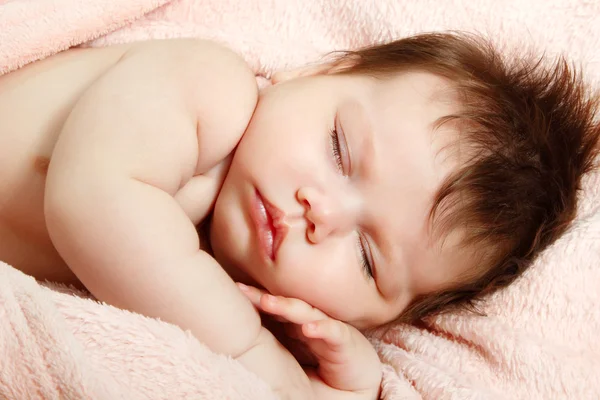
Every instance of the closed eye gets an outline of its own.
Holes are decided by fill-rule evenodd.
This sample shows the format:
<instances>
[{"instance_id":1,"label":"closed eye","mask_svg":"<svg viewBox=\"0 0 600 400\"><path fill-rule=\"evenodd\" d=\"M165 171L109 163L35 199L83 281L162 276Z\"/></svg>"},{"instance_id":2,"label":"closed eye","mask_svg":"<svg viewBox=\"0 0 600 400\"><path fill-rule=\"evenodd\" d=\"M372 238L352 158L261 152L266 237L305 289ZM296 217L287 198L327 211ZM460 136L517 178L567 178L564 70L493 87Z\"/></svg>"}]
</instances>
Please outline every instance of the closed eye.
<instances>
[{"instance_id":1,"label":"closed eye","mask_svg":"<svg viewBox=\"0 0 600 400\"><path fill-rule=\"evenodd\" d=\"M351 171L351 164L347 142L344 134L336 119L333 127L330 131L330 142L332 155L339 172L344 176L348 176Z\"/></svg>"},{"instance_id":2,"label":"closed eye","mask_svg":"<svg viewBox=\"0 0 600 400\"><path fill-rule=\"evenodd\" d=\"M367 278L372 279L374 278L373 265L371 261L371 257L370 250L368 243L364 237L360 233L356 236L358 236L358 245L361 265L365 274L367 275Z\"/></svg>"}]
</instances>

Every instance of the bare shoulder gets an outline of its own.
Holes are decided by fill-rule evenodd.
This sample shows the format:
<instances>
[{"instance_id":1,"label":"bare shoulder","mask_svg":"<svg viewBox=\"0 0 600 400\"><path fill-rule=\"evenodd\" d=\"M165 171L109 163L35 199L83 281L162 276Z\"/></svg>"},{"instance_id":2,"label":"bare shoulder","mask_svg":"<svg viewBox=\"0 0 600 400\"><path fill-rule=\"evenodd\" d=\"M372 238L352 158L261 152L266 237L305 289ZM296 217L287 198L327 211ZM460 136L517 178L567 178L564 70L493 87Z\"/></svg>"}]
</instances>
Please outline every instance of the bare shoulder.
<instances>
[{"instance_id":1,"label":"bare shoulder","mask_svg":"<svg viewBox=\"0 0 600 400\"><path fill-rule=\"evenodd\" d=\"M169 75L169 81L181 86L178 92L184 95L186 104L197 118L197 128L200 154L199 160L208 165L230 153L239 141L247 126L254 111L258 97L258 90L254 74L243 59L238 54L214 42L195 39L172 39L142 42L130 49L128 57L136 57L139 63L144 64L144 68L157 68L155 76L160 76L164 73Z\"/></svg>"}]
</instances>

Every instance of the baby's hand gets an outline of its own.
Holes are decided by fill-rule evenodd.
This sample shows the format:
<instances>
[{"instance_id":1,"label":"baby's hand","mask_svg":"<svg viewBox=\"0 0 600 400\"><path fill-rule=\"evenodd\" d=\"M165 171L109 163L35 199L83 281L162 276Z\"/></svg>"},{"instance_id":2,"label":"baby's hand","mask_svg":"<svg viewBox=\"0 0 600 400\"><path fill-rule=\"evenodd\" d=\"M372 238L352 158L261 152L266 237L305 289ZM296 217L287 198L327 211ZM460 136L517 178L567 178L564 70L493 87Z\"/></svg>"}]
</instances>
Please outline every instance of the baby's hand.
<instances>
[{"instance_id":1,"label":"baby's hand","mask_svg":"<svg viewBox=\"0 0 600 400\"><path fill-rule=\"evenodd\" d=\"M274 296L256 288L239 284L241 290L260 311L270 314L281 321L289 323L285 328L288 335L304 342L316 358L318 362L317 373L318 377L310 376L311 380L317 379L331 388L362 395L358 397L376 399L378 395L382 376L381 364L374 349L364 335L355 328L343 322L331 318L319 310L301 300L279 296ZM319 382L314 382L318 391Z\"/></svg>"}]
</instances>

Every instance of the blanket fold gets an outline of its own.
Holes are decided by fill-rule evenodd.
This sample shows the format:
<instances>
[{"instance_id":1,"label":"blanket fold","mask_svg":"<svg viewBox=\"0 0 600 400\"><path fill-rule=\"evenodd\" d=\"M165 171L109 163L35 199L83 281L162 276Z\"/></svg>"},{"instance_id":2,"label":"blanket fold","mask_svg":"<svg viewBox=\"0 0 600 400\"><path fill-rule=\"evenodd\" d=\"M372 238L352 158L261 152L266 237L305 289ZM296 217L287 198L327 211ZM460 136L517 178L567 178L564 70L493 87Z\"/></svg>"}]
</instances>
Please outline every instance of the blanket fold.
<instances>
[{"instance_id":1,"label":"blanket fold","mask_svg":"<svg viewBox=\"0 0 600 400\"><path fill-rule=\"evenodd\" d=\"M393 1L367 2L360 0L171 0L0 0L0 75L76 45L99 46L156 38L193 37L212 39L228 45L243 55L258 76L267 76L274 71L311 62L329 51L353 48L421 31L455 29L480 31L505 46L527 45L551 55L564 52L583 66L588 78L600 78L600 2L581 0L533 0L527 3L514 0ZM487 318L455 313L430 319L420 328L400 325L373 334L372 340L384 364L383 399L595 399L600 397L600 346L597 340L600 324L600 173L587 176L576 221L566 235L541 255L528 272L511 287L492 296L484 308ZM265 383L228 357L217 355L178 327L99 303L74 290L56 285L42 285L11 267L0 262L0 399L270 399L275 397Z\"/></svg>"},{"instance_id":2,"label":"blanket fold","mask_svg":"<svg viewBox=\"0 0 600 400\"><path fill-rule=\"evenodd\" d=\"M37 0L35 1L5 1L0 3L0 75L73 46L95 39L104 34L112 32L143 16L148 12L169 2L169 0L133 0L121 1L89 0L78 2L71 0Z\"/></svg>"},{"instance_id":3,"label":"blanket fold","mask_svg":"<svg viewBox=\"0 0 600 400\"><path fill-rule=\"evenodd\" d=\"M267 385L231 358L213 353L188 333L170 324L102 304L73 289L54 284L40 285L32 278L5 264L0 263L0 363L0 399L99 399L104 400L165 399L276 399Z\"/></svg>"}]
</instances>

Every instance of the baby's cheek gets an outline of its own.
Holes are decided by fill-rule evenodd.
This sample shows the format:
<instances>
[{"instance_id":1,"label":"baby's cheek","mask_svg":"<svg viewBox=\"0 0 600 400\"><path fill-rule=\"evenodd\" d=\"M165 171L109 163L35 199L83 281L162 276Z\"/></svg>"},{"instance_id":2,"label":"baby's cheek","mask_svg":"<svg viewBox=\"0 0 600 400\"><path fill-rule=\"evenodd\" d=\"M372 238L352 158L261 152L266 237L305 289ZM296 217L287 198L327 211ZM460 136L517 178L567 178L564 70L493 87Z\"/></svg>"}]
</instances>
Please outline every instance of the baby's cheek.
<instances>
[{"instance_id":1,"label":"baby's cheek","mask_svg":"<svg viewBox=\"0 0 600 400\"><path fill-rule=\"evenodd\" d=\"M300 299L316 307L315 302L322 302L327 292L326 288L327 282L322 273L322 269L315 263L305 259L302 261L296 260L276 266L276 279L274 283L274 287L270 289L272 293Z\"/></svg>"},{"instance_id":2,"label":"baby's cheek","mask_svg":"<svg viewBox=\"0 0 600 400\"><path fill-rule=\"evenodd\" d=\"M281 255L280 262L273 270L274 274L273 286L269 289L272 293L288 297L298 298L336 318L347 317L356 309L356 303L362 295L364 282L352 246L355 242L347 243L341 240L337 242L330 241L327 246L300 246L286 249Z\"/></svg>"},{"instance_id":3,"label":"baby's cheek","mask_svg":"<svg viewBox=\"0 0 600 400\"><path fill-rule=\"evenodd\" d=\"M353 292L352 294L351 285L348 281L347 277L342 274L332 274L325 268L305 268L302 272L302 276L295 280L290 282L290 291L294 292L296 297L304 301L334 317L339 318L343 315L347 314L348 305L352 300ZM307 270L310 270L310 274L306 274Z\"/></svg>"},{"instance_id":4,"label":"baby's cheek","mask_svg":"<svg viewBox=\"0 0 600 400\"><path fill-rule=\"evenodd\" d=\"M345 268L337 271L336 275L323 275L314 285L314 306L320 309L332 317L339 320L348 321L355 320L359 315L365 304L368 303L370 296L369 288L360 273L355 273Z\"/></svg>"}]
</instances>

